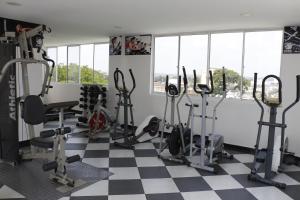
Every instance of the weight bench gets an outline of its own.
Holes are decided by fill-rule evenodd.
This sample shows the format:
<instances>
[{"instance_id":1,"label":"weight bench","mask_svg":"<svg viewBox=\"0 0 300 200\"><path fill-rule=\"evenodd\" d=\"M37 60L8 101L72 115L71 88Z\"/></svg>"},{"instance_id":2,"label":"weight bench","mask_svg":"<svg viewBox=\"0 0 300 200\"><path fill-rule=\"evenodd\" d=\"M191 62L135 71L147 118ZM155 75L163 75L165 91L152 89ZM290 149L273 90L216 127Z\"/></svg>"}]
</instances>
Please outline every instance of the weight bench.
<instances>
[{"instance_id":1,"label":"weight bench","mask_svg":"<svg viewBox=\"0 0 300 200\"><path fill-rule=\"evenodd\" d=\"M40 124L44 122L45 115L46 109L54 109L59 110L59 127L54 130L49 130L41 131L39 137L34 137L30 139L31 147L30 158L38 158L47 159L47 163L43 164L43 170L46 171L54 170L54 174L50 174L50 179L56 182L73 187L76 182L67 176L66 168L66 164L75 162L80 160L80 155L75 155L68 157L65 154L65 149L66 139L65 135L72 131L70 127L64 127L64 111L70 107L78 105L78 101L61 102L48 104L44 104L39 96L34 95L30 95L25 98L23 105L22 116L25 122L30 125L36 125Z\"/></svg>"}]
</instances>

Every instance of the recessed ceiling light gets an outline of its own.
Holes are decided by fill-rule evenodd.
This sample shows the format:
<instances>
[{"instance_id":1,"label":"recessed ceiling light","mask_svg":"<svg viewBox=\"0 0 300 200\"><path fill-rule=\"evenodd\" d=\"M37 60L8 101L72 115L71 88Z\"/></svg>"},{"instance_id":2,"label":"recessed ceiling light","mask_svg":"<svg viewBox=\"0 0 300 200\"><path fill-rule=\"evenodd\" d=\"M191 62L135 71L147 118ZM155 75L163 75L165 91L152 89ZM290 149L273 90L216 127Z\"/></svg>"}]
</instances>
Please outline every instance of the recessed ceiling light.
<instances>
[{"instance_id":1,"label":"recessed ceiling light","mask_svg":"<svg viewBox=\"0 0 300 200\"><path fill-rule=\"evenodd\" d=\"M10 2L6 2L7 5L14 6L21 6L23 4L16 2L12 2L8 1Z\"/></svg>"},{"instance_id":2,"label":"recessed ceiling light","mask_svg":"<svg viewBox=\"0 0 300 200\"><path fill-rule=\"evenodd\" d=\"M243 12L245 13L241 13L240 16L245 17L250 17L251 15L251 13L249 12Z\"/></svg>"}]
</instances>

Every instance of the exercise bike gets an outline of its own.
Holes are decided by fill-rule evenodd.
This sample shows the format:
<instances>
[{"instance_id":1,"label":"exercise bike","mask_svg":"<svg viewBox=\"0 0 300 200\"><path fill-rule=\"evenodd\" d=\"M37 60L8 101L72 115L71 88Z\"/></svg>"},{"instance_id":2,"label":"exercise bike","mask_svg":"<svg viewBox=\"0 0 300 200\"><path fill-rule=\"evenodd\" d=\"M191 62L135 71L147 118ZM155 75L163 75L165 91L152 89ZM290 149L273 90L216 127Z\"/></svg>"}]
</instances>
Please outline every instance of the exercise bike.
<instances>
[{"instance_id":1,"label":"exercise bike","mask_svg":"<svg viewBox=\"0 0 300 200\"><path fill-rule=\"evenodd\" d=\"M299 102L300 98L300 75L296 75L296 97L295 101L283 110L281 123L276 122L277 112L277 108L281 105L282 101L282 83L280 78L274 75L269 75L263 78L262 83L262 89L261 102L257 97L256 93L257 87L257 72L254 75L254 80L253 97L256 102L261 109L261 113L260 118L258 122L258 133L255 146L253 166L252 167L251 172L248 176L248 179L252 181L257 181L268 185L275 186L282 189L286 188L286 184L279 182L273 180L277 172L281 172L284 170L283 163L283 159L286 152L286 141L285 130L287 127L285 120L286 112ZM278 83L278 97L276 98L267 96L265 87L266 81L271 78L275 79ZM268 138L267 147L261 149L259 148L262 129L263 126L267 126L269 128L268 133ZM270 108L270 114L269 121L267 122L263 120L264 116L264 108L263 103ZM276 137L275 134L275 129L280 127L281 131L281 135ZM257 173L264 165L264 175L262 176Z\"/></svg>"}]
</instances>

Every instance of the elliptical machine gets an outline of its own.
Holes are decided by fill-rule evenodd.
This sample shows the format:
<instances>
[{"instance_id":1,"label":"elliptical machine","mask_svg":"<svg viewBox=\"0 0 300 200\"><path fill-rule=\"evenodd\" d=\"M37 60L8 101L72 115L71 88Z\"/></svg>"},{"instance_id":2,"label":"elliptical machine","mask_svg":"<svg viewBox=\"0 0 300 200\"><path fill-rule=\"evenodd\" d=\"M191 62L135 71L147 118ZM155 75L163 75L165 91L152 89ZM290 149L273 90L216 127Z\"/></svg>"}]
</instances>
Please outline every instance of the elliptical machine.
<instances>
[{"instance_id":1,"label":"elliptical machine","mask_svg":"<svg viewBox=\"0 0 300 200\"><path fill-rule=\"evenodd\" d=\"M158 157L164 160L187 164L187 160L185 159L186 147L185 145L186 141L184 136L183 129L180 119L179 104L183 97L186 92L187 86L187 79L184 79L184 91L181 95L181 76L178 76L178 81L177 86L173 84L169 84L169 75L166 76L165 89L166 99L164 112L163 123L161 128L161 132L159 149L159 153ZM175 124L174 120L175 114L175 100L179 97L176 105L179 123L180 124ZM169 103L169 99L171 100L170 109L171 107L170 114L170 123L167 123L166 120ZM164 151L168 148L171 155L163 155ZM165 137L165 129L172 129L170 133ZM163 139L166 138L166 140Z\"/></svg>"},{"instance_id":2,"label":"elliptical machine","mask_svg":"<svg viewBox=\"0 0 300 200\"><path fill-rule=\"evenodd\" d=\"M119 97L118 102L116 109L117 109L116 119L114 123L113 133L111 133L113 140L123 139L123 142L119 142L115 141L114 144L117 146L128 149L134 149L135 144L149 141L155 137L156 137L159 128L160 120L156 117L151 115L146 118L138 127L134 125L133 110L133 105L131 99L131 95L135 88L136 84L134 76L130 68L129 71L132 81L133 85L130 91L126 86L124 75L120 69L116 68L114 74L114 78L115 86L118 92L117 96ZM118 119L119 117L121 107L123 107L124 123L120 124ZM121 81L122 85L120 88L119 81ZM129 120L129 116L130 114L130 122Z\"/></svg>"},{"instance_id":3,"label":"elliptical machine","mask_svg":"<svg viewBox=\"0 0 300 200\"><path fill-rule=\"evenodd\" d=\"M276 123L277 109L282 103L282 83L280 78L274 75L269 75L263 78L262 83L262 88L261 103L258 99L256 95L257 83L257 72L254 75L254 80L253 97L261 110L260 120L258 122L258 133L255 148L253 165L250 173L247 178L252 181L257 181L268 185L275 186L282 189L286 188L286 184L282 183L272 180L276 175L276 171L281 172L283 171L283 165L282 167L283 158L285 151L285 130L287 127L285 120L286 112L299 102L300 98L300 75L296 75L296 100L286 108L283 110L281 123ZM265 87L265 82L270 78L275 79L278 83L278 99L271 98L266 96ZM262 126L266 126L269 127L267 148L259 149L260 140L261 136ZM269 122L263 121L264 115L264 108L262 102L270 108L270 115ZM281 137L275 137L275 128L281 128ZM264 165L264 177L260 176L257 171ZM275 148L276 139L279 139L280 147Z\"/></svg>"},{"instance_id":4,"label":"elliptical machine","mask_svg":"<svg viewBox=\"0 0 300 200\"><path fill-rule=\"evenodd\" d=\"M195 115L192 108L191 115L191 131L190 158L194 152L200 150L200 162L198 163L191 162L190 166L212 172L217 173L216 169L213 165L218 161L224 158L233 159L233 156L224 152L224 137L221 135L215 133L215 125L217 118L216 114L217 108L226 97L226 80L225 69L223 66L222 79L223 77L222 87L222 97L215 105L213 109L213 116L207 116L207 109L208 103L207 99L208 95L213 93L214 89L213 78L212 71L209 71L210 86L206 84L197 84L197 79L196 70L193 70L194 78L194 84L193 88L196 93L201 95L202 98L201 115ZM201 135L194 135L193 132L194 117L201 117ZM206 121L208 119L212 119L212 128L211 133L207 134ZM194 107L192 103L190 98L188 98L193 108Z\"/></svg>"}]
</instances>

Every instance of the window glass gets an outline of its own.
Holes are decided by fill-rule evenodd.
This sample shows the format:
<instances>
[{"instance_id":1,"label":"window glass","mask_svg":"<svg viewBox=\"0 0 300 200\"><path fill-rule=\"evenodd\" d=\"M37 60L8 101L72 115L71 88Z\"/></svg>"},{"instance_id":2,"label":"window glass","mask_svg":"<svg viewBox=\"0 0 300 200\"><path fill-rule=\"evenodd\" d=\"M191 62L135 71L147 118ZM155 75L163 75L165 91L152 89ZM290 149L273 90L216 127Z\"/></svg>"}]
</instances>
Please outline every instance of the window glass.
<instances>
[{"instance_id":1,"label":"window glass","mask_svg":"<svg viewBox=\"0 0 300 200\"><path fill-rule=\"evenodd\" d=\"M105 43L106 44L95 44L94 55L94 83L98 84L107 85L108 83L109 62L109 44Z\"/></svg>"},{"instance_id":2,"label":"window glass","mask_svg":"<svg viewBox=\"0 0 300 200\"><path fill-rule=\"evenodd\" d=\"M259 93L261 92L261 84L262 80L266 75L273 74L279 76L280 72L281 55L282 41L282 31L265 31L261 32L245 32L245 50L244 65L243 97L245 99L251 99L252 97L253 84L254 72L258 73L258 86L257 90L258 92L258 96L260 97ZM266 82L266 86L271 96L277 95L277 81L271 79Z\"/></svg>"},{"instance_id":3,"label":"window glass","mask_svg":"<svg viewBox=\"0 0 300 200\"><path fill-rule=\"evenodd\" d=\"M241 91L241 83L242 79L241 74L242 59L243 49L243 35L242 31L237 33L219 33L211 35L211 41L210 64L210 70L212 70L214 79L214 95L219 96L222 92L222 67L226 67L227 90L228 88L227 98L240 98Z\"/></svg>"},{"instance_id":4,"label":"window glass","mask_svg":"<svg viewBox=\"0 0 300 200\"><path fill-rule=\"evenodd\" d=\"M182 76L182 66L184 66L186 70L188 81L188 90L189 94L194 94L193 85L193 72L194 68L197 72L197 75L198 83L206 83L207 67L207 63L208 41L208 35L184 35L186 36L181 36L180 41L180 73Z\"/></svg>"},{"instance_id":5,"label":"window glass","mask_svg":"<svg viewBox=\"0 0 300 200\"><path fill-rule=\"evenodd\" d=\"M67 46L62 46L57 48L58 53L57 56L57 82L61 82L66 83L67 81Z\"/></svg>"},{"instance_id":6,"label":"window glass","mask_svg":"<svg viewBox=\"0 0 300 200\"><path fill-rule=\"evenodd\" d=\"M79 83L79 63L80 59L79 50L79 46L69 46L68 49L68 70L67 75L68 73L68 78L67 82L70 83Z\"/></svg>"},{"instance_id":7,"label":"window glass","mask_svg":"<svg viewBox=\"0 0 300 200\"><path fill-rule=\"evenodd\" d=\"M80 83L85 84L92 84L93 82L93 63L94 45L92 44L87 44L85 45L80 45Z\"/></svg>"},{"instance_id":8,"label":"window glass","mask_svg":"<svg viewBox=\"0 0 300 200\"><path fill-rule=\"evenodd\" d=\"M55 63L55 65L57 65L57 48L48 48L47 50L47 54L49 58L53 60ZM51 80L52 82L56 82L56 66L55 67L53 71L52 79ZM50 63L49 63L50 65L52 64Z\"/></svg>"},{"instance_id":9,"label":"window glass","mask_svg":"<svg viewBox=\"0 0 300 200\"><path fill-rule=\"evenodd\" d=\"M155 58L154 77L154 89L153 87L154 92L165 92L165 81L166 75L169 75L169 83L177 84L178 62L178 43L179 37L177 36L172 36L168 37L156 37L155 40L155 50L154 54Z\"/></svg>"}]
</instances>

